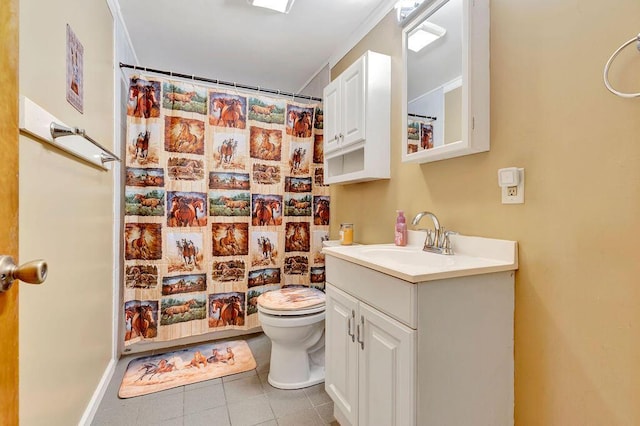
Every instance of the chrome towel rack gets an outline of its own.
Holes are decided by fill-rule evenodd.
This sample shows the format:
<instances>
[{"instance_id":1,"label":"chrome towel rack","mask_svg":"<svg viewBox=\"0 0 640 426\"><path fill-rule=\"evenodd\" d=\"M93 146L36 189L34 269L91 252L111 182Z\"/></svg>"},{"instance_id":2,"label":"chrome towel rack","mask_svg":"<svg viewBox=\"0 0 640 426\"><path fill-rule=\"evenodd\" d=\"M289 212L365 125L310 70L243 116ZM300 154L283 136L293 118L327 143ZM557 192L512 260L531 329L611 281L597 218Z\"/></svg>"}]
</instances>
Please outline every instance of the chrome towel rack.
<instances>
[{"instance_id":1,"label":"chrome towel rack","mask_svg":"<svg viewBox=\"0 0 640 426\"><path fill-rule=\"evenodd\" d=\"M120 161L120 158L107 149L105 148L92 138L87 135L84 129L80 129L76 127L69 128L55 122L51 122L50 127L50 131L51 135L54 140L59 137L78 135L90 142L104 152L98 153L102 164L114 161Z\"/></svg>"},{"instance_id":2,"label":"chrome towel rack","mask_svg":"<svg viewBox=\"0 0 640 426\"><path fill-rule=\"evenodd\" d=\"M50 144L76 157L105 170L109 170L111 162L120 162L120 158L87 135L84 129L68 126L37 104L25 96L20 96L20 110L19 127L22 132L30 135L42 141Z\"/></svg>"},{"instance_id":3,"label":"chrome towel rack","mask_svg":"<svg viewBox=\"0 0 640 426\"><path fill-rule=\"evenodd\" d=\"M634 93L626 93L618 91L612 87L610 83L608 78L608 74L611 64L616 57L623 49L632 44L636 41L636 47L640 52L640 34L631 39L626 42L617 49L611 56L607 62L604 68L604 83L607 89L611 92L618 96L625 98L632 98L640 96L640 92Z\"/></svg>"}]
</instances>

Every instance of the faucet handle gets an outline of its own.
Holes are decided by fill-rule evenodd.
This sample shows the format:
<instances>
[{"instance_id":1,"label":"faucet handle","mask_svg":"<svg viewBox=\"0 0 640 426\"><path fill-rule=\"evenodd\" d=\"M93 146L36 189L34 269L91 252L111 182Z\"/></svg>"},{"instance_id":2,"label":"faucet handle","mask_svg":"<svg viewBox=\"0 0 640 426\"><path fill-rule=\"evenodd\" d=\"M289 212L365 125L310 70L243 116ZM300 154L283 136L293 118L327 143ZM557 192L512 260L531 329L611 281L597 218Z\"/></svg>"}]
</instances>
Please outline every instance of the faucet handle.
<instances>
[{"instance_id":1,"label":"faucet handle","mask_svg":"<svg viewBox=\"0 0 640 426\"><path fill-rule=\"evenodd\" d=\"M427 236L425 242L425 246L432 247L434 246L434 231L430 229L427 229L426 232L427 232Z\"/></svg>"},{"instance_id":2,"label":"faucet handle","mask_svg":"<svg viewBox=\"0 0 640 426\"><path fill-rule=\"evenodd\" d=\"M442 248L442 254L449 255L450 255L454 254L451 246L451 242L449 236L449 234L445 234L443 243Z\"/></svg>"},{"instance_id":3,"label":"faucet handle","mask_svg":"<svg viewBox=\"0 0 640 426\"><path fill-rule=\"evenodd\" d=\"M450 237L450 235L457 235L458 233L459 232L451 231L446 231L444 234L444 239L442 249L444 254L450 255L454 254L451 244Z\"/></svg>"}]
</instances>

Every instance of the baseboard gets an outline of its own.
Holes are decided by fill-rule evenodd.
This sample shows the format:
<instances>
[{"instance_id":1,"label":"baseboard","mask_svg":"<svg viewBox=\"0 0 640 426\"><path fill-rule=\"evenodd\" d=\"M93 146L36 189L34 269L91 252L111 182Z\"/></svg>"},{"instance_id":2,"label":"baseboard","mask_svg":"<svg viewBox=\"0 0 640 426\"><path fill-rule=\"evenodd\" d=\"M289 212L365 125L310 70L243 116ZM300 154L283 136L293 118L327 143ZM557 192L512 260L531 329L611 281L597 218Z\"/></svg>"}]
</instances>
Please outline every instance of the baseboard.
<instances>
[{"instance_id":1,"label":"baseboard","mask_svg":"<svg viewBox=\"0 0 640 426\"><path fill-rule=\"evenodd\" d=\"M342 412L337 405L338 404L334 404L334 411L333 413L334 417L340 426L351 426L351 424L347 419L347 418Z\"/></svg>"},{"instance_id":2,"label":"baseboard","mask_svg":"<svg viewBox=\"0 0 640 426\"><path fill-rule=\"evenodd\" d=\"M104 372L102 377L87 406L78 424L80 426L90 426L92 422L104 395L113 376L117 363L117 359L112 358Z\"/></svg>"}]
</instances>

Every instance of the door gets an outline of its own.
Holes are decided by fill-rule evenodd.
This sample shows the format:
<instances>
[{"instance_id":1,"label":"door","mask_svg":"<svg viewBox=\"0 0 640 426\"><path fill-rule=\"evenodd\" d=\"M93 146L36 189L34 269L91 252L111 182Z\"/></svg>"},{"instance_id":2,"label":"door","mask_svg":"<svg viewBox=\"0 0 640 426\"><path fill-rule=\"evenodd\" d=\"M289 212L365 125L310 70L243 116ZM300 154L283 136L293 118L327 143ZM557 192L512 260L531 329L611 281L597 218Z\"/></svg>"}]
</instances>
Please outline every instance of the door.
<instances>
[{"instance_id":1,"label":"door","mask_svg":"<svg viewBox=\"0 0 640 426\"><path fill-rule=\"evenodd\" d=\"M415 426L415 387L415 349L416 331L406 326L361 302L360 306L359 328L364 348L359 350L359 424L373 426Z\"/></svg>"},{"instance_id":2,"label":"door","mask_svg":"<svg viewBox=\"0 0 640 426\"><path fill-rule=\"evenodd\" d=\"M2 161L0 169L0 255L11 255L17 263L18 245L18 0L3 0L0 4L0 85L3 91L0 101L0 150ZM18 286L14 285L10 290L0 295L0 340L2 347L0 354L0 425L18 425Z\"/></svg>"},{"instance_id":3,"label":"door","mask_svg":"<svg viewBox=\"0 0 640 426\"><path fill-rule=\"evenodd\" d=\"M358 425L357 406L358 367L357 360L359 347L355 342L355 320L358 316L357 312L358 304L357 300L327 283L326 290L325 344L325 389L332 399L351 425Z\"/></svg>"},{"instance_id":4,"label":"door","mask_svg":"<svg viewBox=\"0 0 640 426\"><path fill-rule=\"evenodd\" d=\"M365 132L366 102L365 98L366 68L366 61L369 56L363 56L341 74L342 86L341 91L342 98L341 102L342 116L342 127L341 148L363 141L366 137Z\"/></svg>"},{"instance_id":5,"label":"door","mask_svg":"<svg viewBox=\"0 0 640 426\"><path fill-rule=\"evenodd\" d=\"M332 152L339 148L339 137L341 124L340 107L340 100L341 96L340 91L340 78L338 78L326 86L323 92L323 101L324 127L323 131L324 139L324 153L327 154Z\"/></svg>"}]
</instances>

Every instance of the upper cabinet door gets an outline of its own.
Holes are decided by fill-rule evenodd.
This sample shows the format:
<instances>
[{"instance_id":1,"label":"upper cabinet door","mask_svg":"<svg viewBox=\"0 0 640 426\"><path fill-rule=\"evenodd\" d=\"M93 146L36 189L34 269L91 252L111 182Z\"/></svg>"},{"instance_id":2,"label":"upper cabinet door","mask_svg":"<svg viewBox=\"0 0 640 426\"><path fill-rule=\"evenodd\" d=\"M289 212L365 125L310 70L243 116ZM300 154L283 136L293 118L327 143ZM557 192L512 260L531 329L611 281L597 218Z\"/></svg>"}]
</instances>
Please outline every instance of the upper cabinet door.
<instances>
[{"instance_id":1,"label":"upper cabinet door","mask_svg":"<svg viewBox=\"0 0 640 426\"><path fill-rule=\"evenodd\" d=\"M335 80L325 87L323 94L323 99L324 127L323 131L324 137L324 150L326 154L334 151L339 148L340 141L341 115L340 101L341 97L341 86L339 80Z\"/></svg>"},{"instance_id":2,"label":"upper cabinet door","mask_svg":"<svg viewBox=\"0 0 640 426\"><path fill-rule=\"evenodd\" d=\"M348 68L342 75L342 91L343 95L342 104L343 133L341 136L341 142L343 146L347 146L362 141L366 139L365 128L366 107L365 96L365 65L366 57L362 57Z\"/></svg>"},{"instance_id":3,"label":"upper cabinet door","mask_svg":"<svg viewBox=\"0 0 640 426\"><path fill-rule=\"evenodd\" d=\"M391 92L391 60L389 56L375 52L368 51L324 88L324 183L329 184L338 184L361 182L377 179L388 179L390 175L390 114Z\"/></svg>"}]
</instances>

